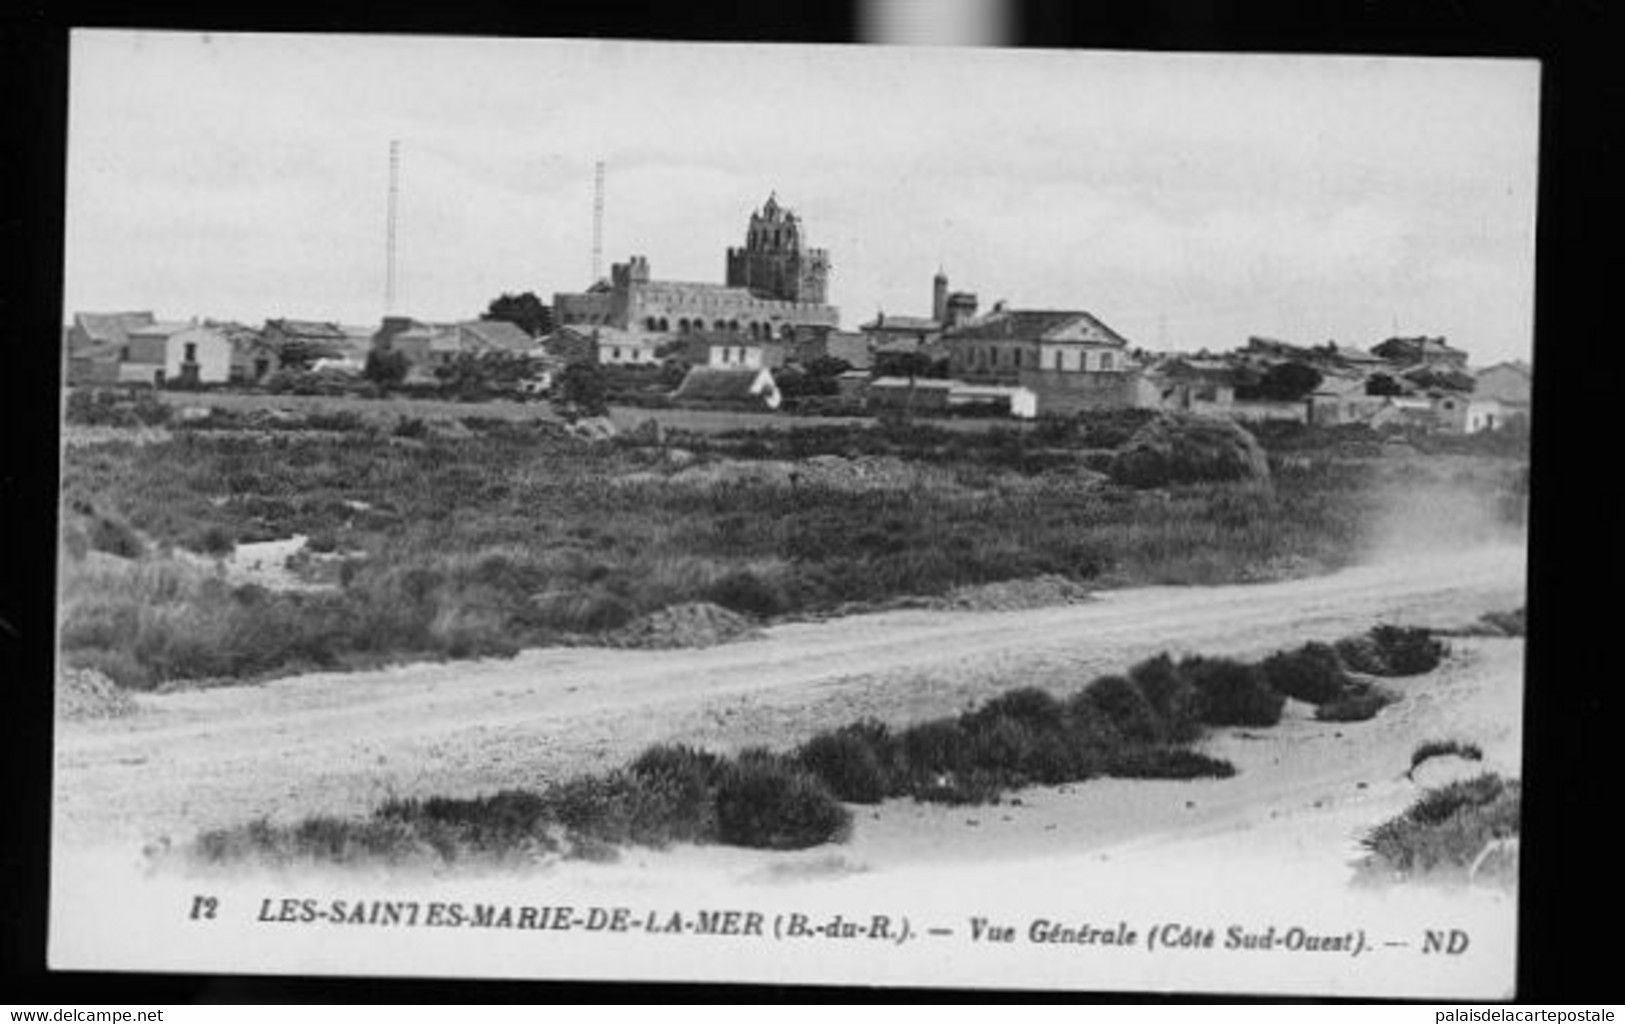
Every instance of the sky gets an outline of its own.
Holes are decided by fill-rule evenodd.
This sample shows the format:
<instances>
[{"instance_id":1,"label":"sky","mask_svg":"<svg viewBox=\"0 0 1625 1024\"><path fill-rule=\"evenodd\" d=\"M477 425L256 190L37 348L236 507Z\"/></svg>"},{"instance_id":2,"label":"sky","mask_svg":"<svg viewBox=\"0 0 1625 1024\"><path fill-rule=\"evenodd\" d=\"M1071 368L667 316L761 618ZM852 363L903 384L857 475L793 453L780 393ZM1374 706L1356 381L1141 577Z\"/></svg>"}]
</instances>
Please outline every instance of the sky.
<instances>
[{"instance_id":1,"label":"sky","mask_svg":"<svg viewBox=\"0 0 1625 1024\"><path fill-rule=\"evenodd\" d=\"M153 310L162 319L292 317L374 325L384 312L390 141L400 141L396 312L431 321L475 317L500 293L578 291L591 284L595 161L606 163L603 265L645 254L655 279L723 282L725 248L743 243L748 217L773 192L800 215L810 244L830 250L831 296L846 329L886 314L929 316L932 277L941 267L953 288L1019 308L1087 309L1143 348L1224 351L1257 334L1307 344L1372 345L1395 333L1443 335L1481 364L1531 356L1540 69L1534 61L1013 50L993 48L712 44L388 36L216 34L100 30L76 32L71 43L65 311Z\"/></svg>"}]
</instances>

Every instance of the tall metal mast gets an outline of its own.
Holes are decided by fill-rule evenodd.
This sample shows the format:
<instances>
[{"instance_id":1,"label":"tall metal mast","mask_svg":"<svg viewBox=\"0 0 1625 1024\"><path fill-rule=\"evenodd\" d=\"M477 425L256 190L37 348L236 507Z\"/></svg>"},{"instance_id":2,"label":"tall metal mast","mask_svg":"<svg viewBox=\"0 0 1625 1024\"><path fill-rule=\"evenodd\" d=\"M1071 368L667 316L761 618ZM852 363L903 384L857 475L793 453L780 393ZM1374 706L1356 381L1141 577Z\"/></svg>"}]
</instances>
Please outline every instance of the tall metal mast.
<instances>
[{"instance_id":1,"label":"tall metal mast","mask_svg":"<svg viewBox=\"0 0 1625 1024\"><path fill-rule=\"evenodd\" d=\"M605 163L601 160L595 163L595 186L593 212L593 238L591 280L595 283L600 279L602 254L605 177Z\"/></svg>"},{"instance_id":2,"label":"tall metal mast","mask_svg":"<svg viewBox=\"0 0 1625 1024\"><path fill-rule=\"evenodd\" d=\"M389 315L395 312L396 291L397 287L396 248L399 180L399 156L400 144L398 140L391 140L389 151L389 178L387 212L386 252L385 314Z\"/></svg>"}]
</instances>

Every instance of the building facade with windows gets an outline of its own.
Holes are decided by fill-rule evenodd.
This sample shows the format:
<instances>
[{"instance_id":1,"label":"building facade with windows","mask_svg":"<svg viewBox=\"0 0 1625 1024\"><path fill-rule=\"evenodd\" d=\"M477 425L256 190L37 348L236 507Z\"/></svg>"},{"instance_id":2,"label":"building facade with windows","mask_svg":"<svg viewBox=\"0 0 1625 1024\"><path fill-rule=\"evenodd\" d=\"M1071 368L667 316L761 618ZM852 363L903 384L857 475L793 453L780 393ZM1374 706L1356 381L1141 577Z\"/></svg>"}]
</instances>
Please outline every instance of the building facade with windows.
<instances>
[{"instance_id":1,"label":"building facade with windows","mask_svg":"<svg viewBox=\"0 0 1625 1024\"><path fill-rule=\"evenodd\" d=\"M1128 342L1096 317L1083 311L996 310L945 335L951 376L966 382L1026 388L1035 394L1038 415L1070 415L1083 410L1156 406L1161 398L1130 354Z\"/></svg>"}]
</instances>

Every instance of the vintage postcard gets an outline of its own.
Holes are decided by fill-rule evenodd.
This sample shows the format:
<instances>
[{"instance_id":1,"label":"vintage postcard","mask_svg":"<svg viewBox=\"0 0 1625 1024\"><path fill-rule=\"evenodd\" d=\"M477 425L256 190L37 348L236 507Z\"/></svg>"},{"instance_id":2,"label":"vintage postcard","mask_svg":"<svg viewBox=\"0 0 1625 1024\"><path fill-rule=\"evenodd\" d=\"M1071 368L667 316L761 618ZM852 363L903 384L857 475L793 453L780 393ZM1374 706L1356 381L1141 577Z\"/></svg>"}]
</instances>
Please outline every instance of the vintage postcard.
<instances>
[{"instance_id":1,"label":"vintage postcard","mask_svg":"<svg viewBox=\"0 0 1625 1024\"><path fill-rule=\"evenodd\" d=\"M1515 986L1539 66L1529 61L84 30L72 36L50 964L60 969L552 979L667 980L1448 998L1504 998Z\"/></svg>"}]
</instances>

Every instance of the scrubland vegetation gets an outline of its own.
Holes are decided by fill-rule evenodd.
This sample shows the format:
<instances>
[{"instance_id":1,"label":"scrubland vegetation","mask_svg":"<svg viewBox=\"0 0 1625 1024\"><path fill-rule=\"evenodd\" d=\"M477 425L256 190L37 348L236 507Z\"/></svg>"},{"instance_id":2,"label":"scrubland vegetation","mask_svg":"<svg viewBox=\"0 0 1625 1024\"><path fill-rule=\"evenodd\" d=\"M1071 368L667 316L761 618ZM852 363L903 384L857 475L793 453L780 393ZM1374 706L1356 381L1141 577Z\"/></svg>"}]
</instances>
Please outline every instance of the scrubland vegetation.
<instances>
[{"instance_id":1,"label":"scrubland vegetation","mask_svg":"<svg viewBox=\"0 0 1625 1024\"><path fill-rule=\"evenodd\" d=\"M846 839L853 825L848 804L875 804L892 797L955 804L996 802L1012 790L1108 777L1148 779L1224 778L1235 774L1235 766L1192 747L1212 728L1239 725L1263 729L1279 723L1287 698L1269 684L1285 665L1323 665L1350 690L1360 687L1325 645L1309 645L1254 663L1222 658L1157 656L1060 696L1033 687L1009 690L964 713L896 728L868 719L814 735L786 753L752 747L730 757L681 745L655 745L622 769L550 783L535 790L512 790L466 799L390 800L364 819L314 817L286 827L262 820L202 834L188 850L200 862L449 864L462 862L523 863L549 857L604 858L623 845L660 847L679 842L795 850ZM1325 701L1343 700L1343 693L1316 682L1311 695Z\"/></svg>"},{"instance_id":2,"label":"scrubland vegetation","mask_svg":"<svg viewBox=\"0 0 1625 1024\"><path fill-rule=\"evenodd\" d=\"M1427 791L1402 814L1373 828L1361 841L1369 854L1363 866L1367 875L1374 878L1410 878L1471 879L1480 872L1497 842L1517 838L1521 828L1521 785L1490 772L1478 776ZM1516 859L1514 855L1493 866L1500 881L1514 882Z\"/></svg>"},{"instance_id":3,"label":"scrubland vegetation","mask_svg":"<svg viewBox=\"0 0 1625 1024\"><path fill-rule=\"evenodd\" d=\"M216 410L206 420L172 423L172 437L140 445L116 440L70 447L63 456L62 648L68 664L99 669L125 687L258 678L274 674L408 659L508 655L527 646L591 641L661 608L704 601L759 619L822 613L1046 574L1101 587L1144 583L1213 584L1332 569L1359 558L1381 503L1382 464L1331 456L1277 461L1268 481L1176 483L1153 489L1119 485L1099 472L1147 420L1143 413L1109 414L1074 422L966 431L911 424L709 434L639 433L607 443L585 444L554 424L487 420L378 422L345 412L289 416ZM326 590L286 591L228 581L164 555L173 548L221 558L242 544L305 535L334 578ZM680 468L820 457L889 457L893 485L870 488L706 478L688 483ZM169 407L141 400L122 403L73 394L69 422L163 422Z\"/></svg>"}]
</instances>

